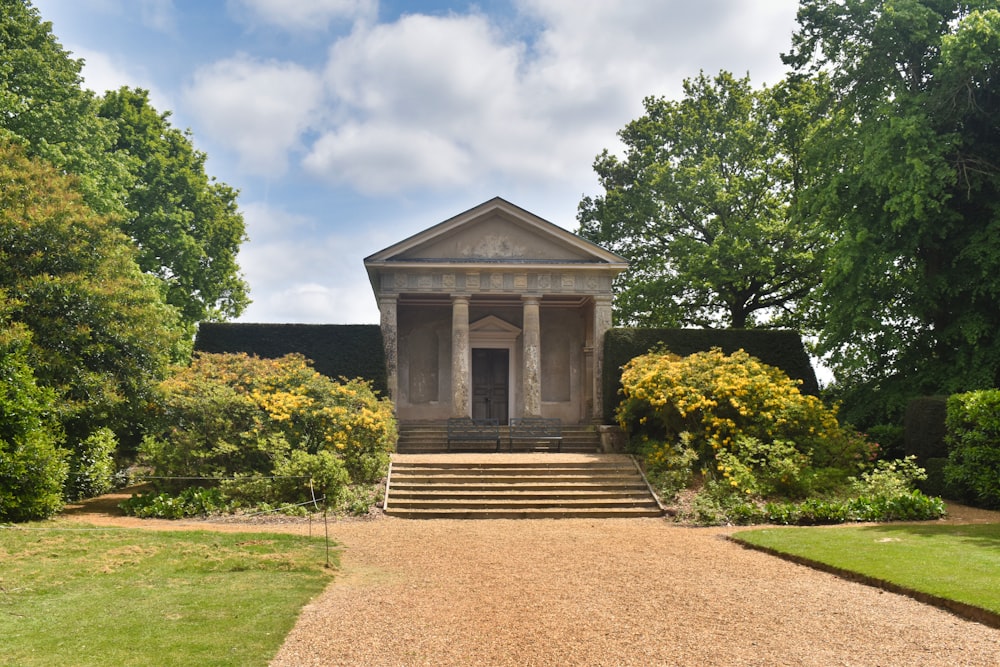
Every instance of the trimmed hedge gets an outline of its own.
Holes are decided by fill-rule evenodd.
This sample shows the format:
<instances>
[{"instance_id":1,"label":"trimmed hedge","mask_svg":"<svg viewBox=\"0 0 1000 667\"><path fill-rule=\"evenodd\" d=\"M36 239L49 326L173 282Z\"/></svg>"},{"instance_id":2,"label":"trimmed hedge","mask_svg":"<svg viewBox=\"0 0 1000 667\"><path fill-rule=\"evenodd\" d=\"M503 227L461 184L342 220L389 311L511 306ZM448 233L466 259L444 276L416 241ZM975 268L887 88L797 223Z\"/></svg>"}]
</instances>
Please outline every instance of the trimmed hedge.
<instances>
[{"instance_id":1,"label":"trimmed hedge","mask_svg":"<svg viewBox=\"0 0 1000 667\"><path fill-rule=\"evenodd\" d=\"M815 373L799 334L788 330L698 329L657 329L613 328L607 332L604 343L603 390L603 416L605 423L614 423L614 410L620 400L621 378L622 367L632 359L661 344L674 354L685 356L719 347L727 355L741 349L764 363L781 369L793 379L801 380L800 390L806 395L818 395L819 388Z\"/></svg>"},{"instance_id":2,"label":"trimmed hedge","mask_svg":"<svg viewBox=\"0 0 1000 667\"><path fill-rule=\"evenodd\" d=\"M947 458L948 450L945 443L948 396L931 396L913 399L908 403L904 417L904 450L906 455L915 455L921 464L933 458Z\"/></svg>"},{"instance_id":3,"label":"trimmed hedge","mask_svg":"<svg viewBox=\"0 0 1000 667\"><path fill-rule=\"evenodd\" d=\"M245 353L267 359L276 359L291 353L301 354L313 362L315 370L330 378L361 378L369 381L374 389L384 396L388 394L385 358L380 326L376 325L259 324L251 323L200 323L195 341L195 351L214 353Z\"/></svg>"}]
</instances>

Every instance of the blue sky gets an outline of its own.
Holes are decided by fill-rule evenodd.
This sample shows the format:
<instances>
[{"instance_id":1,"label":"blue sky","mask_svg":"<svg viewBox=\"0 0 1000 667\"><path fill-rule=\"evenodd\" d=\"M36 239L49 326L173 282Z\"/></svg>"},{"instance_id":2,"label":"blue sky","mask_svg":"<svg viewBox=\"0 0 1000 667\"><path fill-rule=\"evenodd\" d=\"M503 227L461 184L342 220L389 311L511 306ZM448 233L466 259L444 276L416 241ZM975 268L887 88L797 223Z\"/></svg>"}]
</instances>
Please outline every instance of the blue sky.
<instances>
[{"instance_id":1,"label":"blue sky","mask_svg":"<svg viewBox=\"0 0 1000 667\"><path fill-rule=\"evenodd\" d=\"M195 146L209 154L208 173L238 189L250 239L239 256L253 299L241 322L376 323L379 315L362 263L364 257L498 195L572 231L580 198L601 193L591 163L603 149L618 151L617 131L640 114L646 95L677 97L684 78L726 69L762 85L775 83L784 73L779 54L789 48L797 0L483 0L479 2L380 0L34 0L63 46L85 61L85 85L99 92L124 85L148 89L157 109L171 112L174 126L192 131Z\"/></svg>"}]
</instances>

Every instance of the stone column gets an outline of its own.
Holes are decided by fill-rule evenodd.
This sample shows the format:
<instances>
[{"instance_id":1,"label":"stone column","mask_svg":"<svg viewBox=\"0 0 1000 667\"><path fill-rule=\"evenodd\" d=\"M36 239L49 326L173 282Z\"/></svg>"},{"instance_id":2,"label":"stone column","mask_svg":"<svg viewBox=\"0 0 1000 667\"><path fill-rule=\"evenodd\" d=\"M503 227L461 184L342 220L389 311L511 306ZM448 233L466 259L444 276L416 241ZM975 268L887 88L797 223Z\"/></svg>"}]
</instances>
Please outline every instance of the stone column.
<instances>
[{"instance_id":1,"label":"stone column","mask_svg":"<svg viewBox=\"0 0 1000 667\"><path fill-rule=\"evenodd\" d=\"M593 355L593 421L603 421L603 384L604 344L605 334L612 326L612 297L608 295L594 296Z\"/></svg>"},{"instance_id":2,"label":"stone column","mask_svg":"<svg viewBox=\"0 0 1000 667\"><path fill-rule=\"evenodd\" d=\"M380 312L380 325L384 349L387 375L387 389L389 398L395 403L398 398L398 352L397 295L380 295L378 299L378 305Z\"/></svg>"},{"instance_id":3,"label":"stone column","mask_svg":"<svg viewBox=\"0 0 1000 667\"><path fill-rule=\"evenodd\" d=\"M471 356L469 332L469 295L463 294L452 295L452 364L451 368L452 390L452 416L459 417L471 416L472 412L471 399Z\"/></svg>"},{"instance_id":4,"label":"stone column","mask_svg":"<svg viewBox=\"0 0 1000 667\"><path fill-rule=\"evenodd\" d=\"M526 295L523 298L523 387L524 417L541 416L541 386L540 339L540 296Z\"/></svg>"}]
</instances>

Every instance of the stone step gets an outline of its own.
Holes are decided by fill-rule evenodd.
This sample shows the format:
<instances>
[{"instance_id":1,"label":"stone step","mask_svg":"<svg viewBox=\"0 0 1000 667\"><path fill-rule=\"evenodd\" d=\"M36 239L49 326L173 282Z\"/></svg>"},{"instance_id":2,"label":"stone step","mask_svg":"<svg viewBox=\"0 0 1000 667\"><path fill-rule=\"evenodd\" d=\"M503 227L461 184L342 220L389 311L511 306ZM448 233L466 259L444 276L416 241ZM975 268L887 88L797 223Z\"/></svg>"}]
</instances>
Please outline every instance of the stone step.
<instances>
[{"instance_id":1,"label":"stone step","mask_svg":"<svg viewBox=\"0 0 1000 667\"><path fill-rule=\"evenodd\" d=\"M578 517L604 518L614 516L644 517L661 515L662 511L632 460L622 455L526 454L441 455L425 456L395 456L391 470L386 502L386 514L406 518L541 518Z\"/></svg>"},{"instance_id":2,"label":"stone step","mask_svg":"<svg viewBox=\"0 0 1000 667\"><path fill-rule=\"evenodd\" d=\"M399 424L399 439L397 443L397 452L405 454L422 454L448 451L446 421L406 421ZM518 452L544 451L549 452L558 451L572 453L594 453L600 451L600 437L592 425L585 424L563 424L562 429L563 440L559 448L542 443L536 444L517 442L513 443L513 451ZM492 443L454 443L450 451L461 452L479 452L496 451L496 445ZM509 429L506 425L499 428L501 444L500 451L508 453L511 449L511 444L508 437Z\"/></svg>"},{"instance_id":3,"label":"stone step","mask_svg":"<svg viewBox=\"0 0 1000 667\"><path fill-rule=\"evenodd\" d=\"M598 509L594 508L572 509L567 508L549 509L493 509L487 510L443 509L400 509L387 512L393 516L406 519L460 519L464 520L479 519L569 519L575 518L596 519L627 518L657 518L662 516L662 512L658 507L656 509L636 508Z\"/></svg>"}]
</instances>

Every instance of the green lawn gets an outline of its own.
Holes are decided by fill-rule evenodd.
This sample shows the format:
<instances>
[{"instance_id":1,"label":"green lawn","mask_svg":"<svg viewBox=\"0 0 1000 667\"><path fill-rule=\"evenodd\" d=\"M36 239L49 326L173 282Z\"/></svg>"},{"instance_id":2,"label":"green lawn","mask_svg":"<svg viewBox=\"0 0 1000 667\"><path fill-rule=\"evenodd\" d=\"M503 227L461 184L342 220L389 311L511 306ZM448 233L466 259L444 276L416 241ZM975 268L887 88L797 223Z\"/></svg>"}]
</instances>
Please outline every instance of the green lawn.
<instances>
[{"instance_id":1,"label":"green lawn","mask_svg":"<svg viewBox=\"0 0 1000 667\"><path fill-rule=\"evenodd\" d=\"M917 592L957 602L1000 614L1000 524L953 525L949 524L888 524L875 526L803 527L771 528L740 532L732 536L735 540L856 573Z\"/></svg>"},{"instance_id":2,"label":"green lawn","mask_svg":"<svg viewBox=\"0 0 1000 667\"><path fill-rule=\"evenodd\" d=\"M81 529L81 523L45 523L0 529L0 665L154 666L267 665L292 627L302 607L326 586L334 572L327 567L324 540L300 536L256 533L174 532L97 528Z\"/></svg>"}]
</instances>

